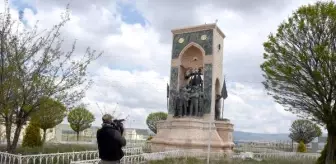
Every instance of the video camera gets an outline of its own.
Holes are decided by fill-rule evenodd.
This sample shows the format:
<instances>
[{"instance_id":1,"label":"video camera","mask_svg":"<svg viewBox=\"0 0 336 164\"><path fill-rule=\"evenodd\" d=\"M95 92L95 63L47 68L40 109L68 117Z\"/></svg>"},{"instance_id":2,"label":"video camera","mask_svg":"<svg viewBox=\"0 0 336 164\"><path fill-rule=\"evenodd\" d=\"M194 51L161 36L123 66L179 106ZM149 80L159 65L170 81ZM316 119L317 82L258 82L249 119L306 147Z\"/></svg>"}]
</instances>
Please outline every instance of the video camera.
<instances>
[{"instance_id":1,"label":"video camera","mask_svg":"<svg viewBox=\"0 0 336 164\"><path fill-rule=\"evenodd\" d=\"M126 120L124 119L114 119L111 124L113 124L111 125L115 127L113 128L116 128L122 135L124 131L124 127L123 122Z\"/></svg>"}]
</instances>

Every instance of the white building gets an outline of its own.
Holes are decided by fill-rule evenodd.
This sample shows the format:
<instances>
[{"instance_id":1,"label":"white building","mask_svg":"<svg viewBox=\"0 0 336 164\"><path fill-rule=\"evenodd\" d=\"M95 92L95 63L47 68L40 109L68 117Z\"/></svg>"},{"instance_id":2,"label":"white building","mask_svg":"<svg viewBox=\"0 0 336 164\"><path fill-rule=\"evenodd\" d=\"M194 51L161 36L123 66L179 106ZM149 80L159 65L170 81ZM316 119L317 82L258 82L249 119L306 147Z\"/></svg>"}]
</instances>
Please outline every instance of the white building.
<instances>
[{"instance_id":1,"label":"white building","mask_svg":"<svg viewBox=\"0 0 336 164\"><path fill-rule=\"evenodd\" d=\"M6 128L4 124L0 124L0 142L2 143L6 143ZM54 130L52 129L48 129L47 132L46 137L46 141L52 140L54 138L55 134ZM28 122L26 126L25 124L21 130L19 137L19 139L18 143L21 144L23 139L24 134L25 136L25 131L28 124L29 124ZM13 140L14 135L16 128L15 124L14 126L13 124L11 131L12 129L11 136L11 140ZM41 137L43 136L43 132L41 129Z\"/></svg>"},{"instance_id":2,"label":"white building","mask_svg":"<svg viewBox=\"0 0 336 164\"><path fill-rule=\"evenodd\" d=\"M147 140L150 135L150 131L146 129L136 129L128 128L130 129L126 129L125 132L124 137L125 135L126 140Z\"/></svg>"},{"instance_id":3,"label":"white building","mask_svg":"<svg viewBox=\"0 0 336 164\"><path fill-rule=\"evenodd\" d=\"M47 130L46 141L46 142L53 143L78 143L78 142L85 143L89 144L96 143L96 134L97 130L101 127L93 126L79 133L79 141L77 142L77 134L71 128L69 124L60 124L55 127L56 128L49 129ZM143 129L128 129L126 128L124 133L124 137L128 140L145 140L149 137L150 133L149 130ZM5 130L5 126L2 124L0 124L0 140L1 144L6 142ZM21 133L19 139L19 145L22 141L23 137L25 133L26 126L25 125L21 131ZM14 130L15 126L13 126L12 137L14 136ZM43 135L43 131L41 131L41 136Z\"/></svg>"}]
</instances>

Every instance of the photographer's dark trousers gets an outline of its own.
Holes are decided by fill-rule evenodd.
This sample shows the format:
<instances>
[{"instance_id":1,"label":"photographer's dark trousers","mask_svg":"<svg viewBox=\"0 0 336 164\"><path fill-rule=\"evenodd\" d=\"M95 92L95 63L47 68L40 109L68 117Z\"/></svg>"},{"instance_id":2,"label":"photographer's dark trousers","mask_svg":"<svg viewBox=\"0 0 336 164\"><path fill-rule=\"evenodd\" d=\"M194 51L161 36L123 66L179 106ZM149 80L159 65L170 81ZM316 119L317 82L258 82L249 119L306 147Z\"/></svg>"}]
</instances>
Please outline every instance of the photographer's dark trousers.
<instances>
[{"instance_id":1,"label":"photographer's dark trousers","mask_svg":"<svg viewBox=\"0 0 336 164\"><path fill-rule=\"evenodd\" d=\"M120 164L120 161L106 161L102 160L98 163L101 164Z\"/></svg>"}]
</instances>

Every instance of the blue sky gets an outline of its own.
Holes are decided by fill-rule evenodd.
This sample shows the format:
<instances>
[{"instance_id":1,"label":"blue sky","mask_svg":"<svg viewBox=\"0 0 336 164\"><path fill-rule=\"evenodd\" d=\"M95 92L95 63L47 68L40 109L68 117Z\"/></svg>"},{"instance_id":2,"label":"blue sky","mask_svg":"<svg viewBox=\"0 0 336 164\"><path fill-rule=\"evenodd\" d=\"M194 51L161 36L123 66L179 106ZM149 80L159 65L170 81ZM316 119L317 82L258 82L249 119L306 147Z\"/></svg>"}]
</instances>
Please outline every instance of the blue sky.
<instances>
[{"instance_id":1,"label":"blue sky","mask_svg":"<svg viewBox=\"0 0 336 164\"><path fill-rule=\"evenodd\" d=\"M143 27L146 23L146 22L145 18L142 15L136 8L134 5L135 4L130 2L126 3L123 3L119 1L117 3L119 12L122 16L123 23L124 22L130 24L141 24ZM10 0L10 5L17 9L18 10L23 12L24 10L24 9L28 8L32 10L35 14L38 12L36 8L25 1L23 0Z\"/></svg>"},{"instance_id":2,"label":"blue sky","mask_svg":"<svg viewBox=\"0 0 336 164\"><path fill-rule=\"evenodd\" d=\"M119 12L120 12L122 16L122 20L127 23L130 24L134 24L138 23L144 26L146 22L144 17L142 15L136 8L133 4L135 3L119 3L121 2L117 3L119 8Z\"/></svg>"},{"instance_id":3,"label":"blue sky","mask_svg":"<svg viewBox=\"0 0 336 164\"><path fill-rule=\"evenodd\" d=\"M23 0L10 0L10 5L17 9L18 10L25 11L23 10L27 8L31 9L35 14L37 12L36 8L33 6L32 6Z\"/></svg>"}]
</instances>

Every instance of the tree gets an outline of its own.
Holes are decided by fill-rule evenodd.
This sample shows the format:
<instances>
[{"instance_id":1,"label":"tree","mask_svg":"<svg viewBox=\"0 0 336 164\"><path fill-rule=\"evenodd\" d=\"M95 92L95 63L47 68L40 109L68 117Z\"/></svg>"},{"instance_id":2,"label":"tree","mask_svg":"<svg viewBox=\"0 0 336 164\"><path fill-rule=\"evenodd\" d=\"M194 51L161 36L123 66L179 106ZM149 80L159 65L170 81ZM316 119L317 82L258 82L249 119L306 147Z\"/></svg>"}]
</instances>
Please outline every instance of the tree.
<instances>
[{"instance_id":1,"label":"tree","mask_svg":"<svg viewBox=\"0 0 336 164\"><path fill-rule=\"evenodd\" d=\"M42 146L42 142L41 137L40 128L39 128L37 123L32 121L32 123L31 121L26 129L25 134L23 138L22 145L22 147L30 147L30 148L34 147L38 147Z\"/></svg>"},{"instance_id":2,"label":"tree","mask_svg":"<svg viewBox=\"0 0 336 164\"><path fill-rule=\"evenodd\" d=\"M326 157L327 153L326 155L328 147L328 142L327 142L324 147L322 151L321 150L321 154L316 163L317 164L325 164ZM336 164L336 162L335 160L333 164Z\"/></svg>"},{"instance_id":3,"label":"tree","mask_svg":"<svg viewBox=\"0 0 336 164\"><path fill-rule=\"evenodd\" d=\"M46 97L44 97L40 99L40 104L38 108L38 111L33 115L32 119L37 122L38 122L38 127L43 130L42 144L43 143L44 145L46 138L46 133L48 129L53 128L57 125L61 123L65 117L67 111L65 106L60 102L53 99Z\"/></svg>"},{"instance_id":4,"label":"tree","mask_svg":"<svg viewBox=\"0 0 336 164\"><path fill-rule=\"evenodd\" d=\"M22 128L33 113L39 110L39 99L42 97L50 97L69 106L79 101L84 95L92 81L87 78L87 68L89 64L102 54L88 48L84 54L75 54L75 41L72 47L68 52L64 52L62 36L60 32L62 28L70 19L68 8L62 16L62 21L58 24L53 26L49 29L41 30L37 26L25 28L23 21L15 21L10 14L7 0L5 0L7 8L4 13L0 14L0 105L0 117L4 118L6 129L7 151L11 152L16 149L19 138ZM13 140L11 137L12 130L14 133Z\"/></svg>"},{"instance_id":5,"label":"tree","mask_svg":"<svg viewBox=\"0 0 336 164\"><path fill-rule=\"evenodd\" d=\"M77 141L79 141L79 133L84 130L91 127L92 122L95 120L94 116L91 112L86 109L84 105L81 105L81 106L74 108L76 109L71 110L68 116L68 122L70 123L70 127L76 132L77 136Z\"/></svg>"},{"instance_id":6,"label":"tree","mask_svg":"<svg viewBox=\"0 0 336 164\"><path fill-rule=\"evenodd\" d=\"M146 120L146 123L149 129L156 134L157 132L157 126L156 128L157 121L164 120L166 120L168 115L167 113L161 112L157 112L149 114Z\"/></svg>"},{"instance_id":7,"label":"tree","mask_svg":"<svg viewBox=\"0 0 336 164\"><path fill-rule=\"evenodd\" d=\"M302 142L305 144L311 143L313 139L322 135L322 131L321 128L309 120L300 119L294 121L291 126L290 131L289 137L294 141L298 143Z\"/></svg>"},{"instance_id":8,"label":"tree","mask_svg":"<svg viewBox=\"0 0 336 164\"><path fill-rule=\"evenodd\" d=\"M326 160L326 164L332 164L332 160L336 160L335 154L336 148L336 107L335 103L336 97L336 48L335 44L336 32L336 7L335 2L330 1L328 2L318 2L312 5L306 5L299 8L285 21L279 25L276 34L270 34L267 41L264 44L264 62L261 66L265 80L263 83L269 94L272 95L276 102L283 105L285 109L304 118L314 121L326 127L328 134L328 148Z\"/></svg>"}]
</instances>

